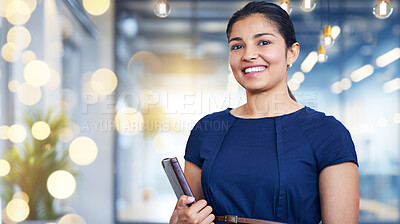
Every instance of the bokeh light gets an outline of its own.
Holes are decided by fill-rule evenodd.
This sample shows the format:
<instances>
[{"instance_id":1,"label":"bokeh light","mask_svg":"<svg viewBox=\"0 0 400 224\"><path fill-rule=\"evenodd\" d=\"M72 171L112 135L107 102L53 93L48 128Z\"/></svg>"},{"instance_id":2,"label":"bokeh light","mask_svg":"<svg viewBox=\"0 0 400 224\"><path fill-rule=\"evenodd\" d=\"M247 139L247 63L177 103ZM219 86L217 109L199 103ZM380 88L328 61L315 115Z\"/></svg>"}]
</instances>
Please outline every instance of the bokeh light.
<instances>
[{"instance_id":1,"label":"bokeh light","mask_svg":"<svg viewBox=\"0 0 400 224\"><path fill-rule=\"evenodd\" d=\"M50 77L48 81L44 87L46 90L51 91L55 90L60 86L61 82L61 78L59 74L56 70L52 69L51 68L51 73Z\"/></svg>"},{"instance_id":2,"label":"bokeh light","mask_svg":"<svg viewBox=\"0 0 400 224\"><path fill-rule=\"evenodd\" d=\"M10 80L10 82L8 84L8 89L12 92L17 92L20 85L21 85L19 81L15 80Z\"/></svg>"},{"instance_id":3,"label":"bokeh light","mask_svg":"<svg viewBox=\"0 0 400 224\"><path fill-rule=\"evenodd\" d=\"M91 138L87 137L78 137L72 141L69 147L69 155L72 161L79 165L87 165L92 163L96 158L98 153L98 149L96 144Z\"/></svg>"},{"instance_id":4,"label":"bokeh light","mask_svg":"<svg viewBox=\"0 0 400 224\"><path fill-rule=\"evenodd\" d=\"M74 192L76 187L76 183L75 179L72 174L64 170L60 170L53 172L49 177L47 181L47 187L50 194L54 197L58 199L64 199L70 197Z\"/></svg>"},{"instance_id":5,"label":"bokeh light","mask_svg":"<svg viewBox=\"0 0 400 224\"><path fill-rule=\"evenodd\" d=\"M7 160L1 159L0 160L0 176L5 176L9 173L11 168L9 162Z\"/></svg>"},{"instance_id":6,"label":"bokeh light","mask_svg":"<svg viewBox=\"0 0 400 224\"><path fill-rule=\"evenodd\" d=\"M341 86L340 81L338 81L334 83L331 85L331 91L335 94L340 94L343 90L343 88Z\"/></svg>"},{"instance_id":7,"label":"bokeh light","mask_svg":"<svg viewBox=\"0 0 400 224\"><path fill-rule=\"evenodd\" d=\"M303 73L301 72L297 72L293 74L292 79L298 83L301 84L305 79L305 77Z\"/></svg>"},{"instance_id":8,"label":"bokeh light","mask_svg":"<svg viewBox=\"0 0 400 224\"><path fill-rule=\"evenodd\" d=\"M110 0L83 0L83 5L86 11L92 15L97 16L104 14L109 8L110 6Z\"/></svg>"},{"instance_id":9,"label":"bokeh light","mask_svg":"<svg viewBox=\"0 0 400 224\"><path fill-rule=\"evenodd\" d=\"M28 203L29 203L29 198L28 194L24 193L26 192L18 191L20 192L16 192L13 196L13 199L21 199Z\"/></svg>"},{"instance_id":10,"label":"bokeh light","mask_svg":"<svg viewBox=\"0 0 400 224\"><path fill-rule=\"evenodd\" d=\"M160 57L154 53L149 51L140 51L131 56L131 57L128 63L127 68L128 75L132 75L134 76L139 73L144 72L140 70L141 66L140 65L144 66L146 69L145 73L149 73L161 69L162 65L162 63Z\"/></svg>"},{"instance_id":11,"label":"bokeh light","mask_svg":"<svg viewBox=\"0 0 400 224\"><path fill-rule=\"evenodd\" d=\"M8 138L8 133L9 127L7 125L3 125L1 126L0 127L0 139L5 140L9 139Z\"/></svg>"},{"instance_id":12,"label":"bokeh light","mask_svg":"<svg viewBox=\"0 0 400 224\"><path fill-rule=\"evenodd\" d=\"M34 52L29 50L28 51L24 51L22 55L22 59L23 63L27 64L32 61L35 60L36 60L36 56Z\"/></svg>"},{"instance_id":13,"label":"bokeh light","mask_svg":"<svg viewBox=\"0 0 400 224\"><path fill-rule=\"evenodd\" d=\"M103 68L98 70L94 73L93 74L91 79L91 83L93 90L97 92L98 94L105 95L109 94L113 92L117 86L118 81L116 76L112 70L106 69Z\"/></svg>"},{"instance_id":14,"label":"bokeh light","mask_svg":"<svg viewBox=\"0 0 400 224\"><path fill-rule=\"evenodd\" d=\"M14 43L7 43L3 45L1 52L3 59L9 62L15 62L19 60L21 56L22 50L22 49L18 44Z\"/></svg>"},{"instance_id":15,"label":"bokeh light","mask_svg":"<svg viewBox=\"0 0 400 224\"><path fill-rule=\"evenodd\" d=\"M58 223L59 224L86 224L85 220L80 216L76 214L68 214L64 216L63 216Z\"/></svg>"},{"instance_id":16,"label":"bokeh light","mask_svg":"<svg viewBox=\"0 0 400 224\"><path fill-rule=\"evenodd\" d=\"M42 121L39 121L34 123L31 130L32 132L33 137L39 140L43 140L47 138L50 134L51 130L50 131L50 127L46 122Z\"/></svg>"},{"instance_id":17,"label":"bokeh light","mask_svg":"<svg viewBox=\"0 0 400 224\"><path fill-rule=\"evenodd\" d=\"M351 88L352 84L351 80L348 78L343 78L340 82L340 86L343 90L347 90Z\"/></svg>"},{"instance_id":18,"label":"bokeh light","mask_svg":"<svg viewBox=\"0 0 400 224\"><path fill-rule=\"evenodd\" d=\"M15 43L19 45L20 47L24 49L28 47L30 45L31 41L31 35L27 28L26 28L23 26L14 26L8 31L7 38L7 42L11 43Z\"/></svg>"},{"instance_id":19,"label":"bokeh light","mask_svg":"<svg viewBox=\"0 0 400 224\"><path fill-rule=\"evenodd\" d=\"M16 25L22 25L26 23L30 18L31 14L31 9L29 5L25 1L21 0L14 0L7 4L5 11L5 15L7 19L11 24Z\"/></svg>"},{"instance_id":20,"label":"bokeh light","mask_svg":"<svg viewBox=\"0 0 400 224\"><path fill-rule=\"evenodd\" d=\"M125 108L122 110L117 112L114 119L116 128L119 133L125 135L135 135L144 130L144 121L143 116L140 112L133 108Z\"/></svg>"},{"instance_id":21,"label":"bokeh light","mask_svg":"<svg viewBox=\"0 0 400 224\"><path fill-rule=\"evenodd\" d=\"M288 82L288 87L289 87L291 91L297 91L300 87L300 83L297 81L293 79L290 79Z\"/></svg>"},{"instance_id":22,"label":"bokeh light","mask_svg":"<svg viewBox=\"0 0 400 224\"><path fill-rule=\"evenodd\" d=\"M14 1L12 0L2 0L0 6L0 16L2 17L4 17L8 16L6 14L6 10L10 2Z\"/></svg>"},{"instance_id":23,"label":"bokeh light","mask_svg":"<svg viewBox=\"0 0 400 224\"><path fill-rule=\"evenodd\" d=\"M15 222L21 222L27 218L29 214L29 207L26 201L25 201L21 199L13 199L8 203L6 207L6 211L8 218Z\"/></svg>"},{"instance_id":24,"label":"bokeh light","mask_svg":"<svg viewBox=\"0 0 400 224\"><path fill-rule=\"evenodd\" d=\"M39 87L45 85L49 80L51 73L49 66L44 62L40 60L35 60L30 62L25 66L24 73L24 77L27 82L28 83L33 86Z\"/></svg>"},{"instance_id":25,"label":"bokeh light","mask_svg":"<svg viewBox=\"0 0 400 224\"><path fill-rule=\"evenodd\" d=\"M27 5L30 11L30 13L34 13L32 12L36 9L37 3L37 1L35 0L23 0Z\"/></svg>"},{"instance_id":26,"label":"bokeh light","mask_svg":"<svg viewBox=\"0 0 400 224\"><path fill-rule=\"evenodd\" d=\"M17 94L18 98L23 104L28 105L33 105L37 103L40 99L42 94L40 88L35 86L32 86L27 83L22 83L18 89Z\"/></svg>"},{"instance_id":27,"label":"bokeh light","mask_svg":"<svg viewBox=\"0 0 400 224\"><path fill-rule=\"evenodd\" d=\"M68 125L69 128L71 128L74 134L74 136L78 136L80 133L80 128L78 124L73 122L70 122Z\"/></svg>"},{"instance_id":28,"label":"bokeh light","mask_svg":"<svg viewBox=\"0 0 400 224\"><path fill-rule=\"evenodd\" d=\"M23 126L18 124L13 124L15 125L10 126L8 130L8 138L14 143L19 143L25 140L27 136L27 132Z\"/></svg>"},{"instance_id":29,"label":"bokeh light","mask_svg":"<svg viewBox=\"0 0 400 224\"><path fill-rule=\"evenodd\" d=\"M63 128L59 136L59 140L62 142L66 143L71 141L73 139L74 135L74 133L72 129L68 127L64 128Z\"/></svg>"}]
</instances>

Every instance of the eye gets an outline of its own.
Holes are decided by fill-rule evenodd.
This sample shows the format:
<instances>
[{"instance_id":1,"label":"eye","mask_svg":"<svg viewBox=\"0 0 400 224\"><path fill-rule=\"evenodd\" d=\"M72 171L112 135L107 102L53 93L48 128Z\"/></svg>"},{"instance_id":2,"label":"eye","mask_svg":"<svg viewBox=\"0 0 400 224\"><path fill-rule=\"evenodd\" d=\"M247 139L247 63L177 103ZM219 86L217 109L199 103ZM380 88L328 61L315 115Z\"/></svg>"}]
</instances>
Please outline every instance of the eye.
<instances>
[{"instance_id":1,"label":"eye","mask_svg":"<svg viewBox=\"0 0 400 224\"><path fill-rule=\"evenodd\" d=\"M272 42L269 41L260 41L259 45L268 45Z\"/></svg>"},{"instance_id":2,"label":"eye","mask_svg":"<svg viewBox=\"0 0 400 224\"><path fill-rule=\"evenodd\" d=\"M237 50L243 48L243 46L239 44L235 45L233 45L231 49L232 50Z\"/></svg>"}]
</instances>

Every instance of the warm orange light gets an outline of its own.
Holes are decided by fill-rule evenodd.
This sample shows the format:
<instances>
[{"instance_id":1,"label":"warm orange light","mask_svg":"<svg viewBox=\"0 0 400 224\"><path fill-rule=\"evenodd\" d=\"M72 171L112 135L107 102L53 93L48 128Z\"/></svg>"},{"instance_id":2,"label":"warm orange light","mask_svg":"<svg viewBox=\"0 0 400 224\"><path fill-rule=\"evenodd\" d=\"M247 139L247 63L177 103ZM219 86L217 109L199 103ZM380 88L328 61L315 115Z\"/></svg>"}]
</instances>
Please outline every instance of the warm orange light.
<instances>
[{"instance_id":1,"label":"warm orange light","mask_svg":"<svg viewBox=\"0 0 400 224\"><path fill-rule=\"evenodd\" d=\"M324 40L324 44L325 46L329 46L333 45L334 41L332 37L332 27L329 25L325 27L323 31Z\"/></svg>"}]
</instances>

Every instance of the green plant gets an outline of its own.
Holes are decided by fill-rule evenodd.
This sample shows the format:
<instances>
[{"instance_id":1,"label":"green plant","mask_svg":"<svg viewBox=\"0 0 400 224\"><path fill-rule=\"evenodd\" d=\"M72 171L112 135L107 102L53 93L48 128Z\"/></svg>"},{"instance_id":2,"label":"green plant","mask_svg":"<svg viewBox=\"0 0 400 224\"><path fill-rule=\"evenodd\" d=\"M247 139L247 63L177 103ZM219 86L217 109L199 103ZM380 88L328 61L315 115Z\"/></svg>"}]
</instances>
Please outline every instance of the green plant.
<instances>
[{"instance_id":1,"label":"green plant","mask_svg":"<svg viewBox=\"0 0 400 224\"><path fill-rule=\"evenodd\" d=\"M31 129L34 123L38 121L45 121L50 127L51 132L49 136L43 140L35 139L32 135L31 131L28 131L28 136L21 147L13 145L11 149L6 151L3 158L10 162L11 170L9 174L3 177L1 183L3 188L1 197L5 202L9 202L15 193L19 191L25 192L29 196L29 200L28 204L30 209L28 220L49 220L59 218L62 214L57 213L54 208L54 197L50 195L47 189L47 180L50 174L60 169L69 171L76 177L76 173L72 171L74 167L68 155L68 150L59 148L58 139L64 128L68 125L69 119L65 114L55 112L50 109L45 113L39 110L24 114L24 120L27 127Z\"/></svg>"}]
</instances>

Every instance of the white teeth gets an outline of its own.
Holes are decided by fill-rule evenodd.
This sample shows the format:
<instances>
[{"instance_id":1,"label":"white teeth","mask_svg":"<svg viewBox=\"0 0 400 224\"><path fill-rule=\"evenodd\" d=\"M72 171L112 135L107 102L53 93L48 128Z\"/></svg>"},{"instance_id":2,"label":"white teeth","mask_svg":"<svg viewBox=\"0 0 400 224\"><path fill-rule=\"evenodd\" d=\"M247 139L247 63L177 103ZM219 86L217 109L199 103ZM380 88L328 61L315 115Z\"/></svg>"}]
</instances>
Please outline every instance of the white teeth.
<instances>
[{"instance_id":1,"label":"white teeth","mask_svg":"<svg viewBox=\"0 0 400 224\"><path fill-rule=\"evenodd\" d=\"M258 67L253 67L245 69L245 73L259 72L264 70L267 68L265 67L262 66Z\"/></svg>"}]
</instances>

